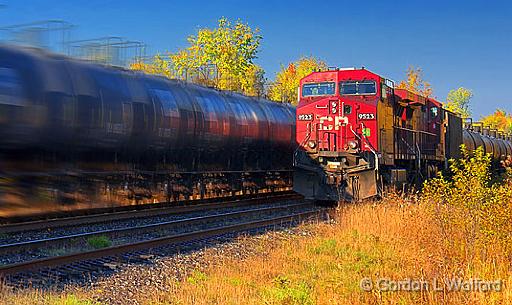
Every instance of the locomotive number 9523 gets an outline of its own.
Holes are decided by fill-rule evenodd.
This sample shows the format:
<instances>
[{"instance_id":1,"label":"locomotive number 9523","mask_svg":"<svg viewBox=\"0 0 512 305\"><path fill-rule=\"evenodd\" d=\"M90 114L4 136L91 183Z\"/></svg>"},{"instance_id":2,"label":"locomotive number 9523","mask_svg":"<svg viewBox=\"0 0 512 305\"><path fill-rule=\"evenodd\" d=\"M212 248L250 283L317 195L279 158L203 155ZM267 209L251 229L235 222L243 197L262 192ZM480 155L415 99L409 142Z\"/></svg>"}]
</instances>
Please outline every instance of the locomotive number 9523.
<instances>
[{"instance_id":1,"label":"locomotive number 9523","mask_svg":"<svg viewBox=\"0 0 512 305\"><path fill-rule=\"evenodd\" d=\"M313 114L299 114L298 116L298 120L303 121L311 121L313 118Z\"/></svg>"},{"instance_id":2,"label":"locomotive number 9523","mask_svg":"<svg viewBox=\"0 0 512 305\"><path fill-rule=\"evenodd\" d=\"M358 115L358 119L363 120L370 120L375 119L375 114L371 113L359 113Z\"/></svg>"}]
</instances>

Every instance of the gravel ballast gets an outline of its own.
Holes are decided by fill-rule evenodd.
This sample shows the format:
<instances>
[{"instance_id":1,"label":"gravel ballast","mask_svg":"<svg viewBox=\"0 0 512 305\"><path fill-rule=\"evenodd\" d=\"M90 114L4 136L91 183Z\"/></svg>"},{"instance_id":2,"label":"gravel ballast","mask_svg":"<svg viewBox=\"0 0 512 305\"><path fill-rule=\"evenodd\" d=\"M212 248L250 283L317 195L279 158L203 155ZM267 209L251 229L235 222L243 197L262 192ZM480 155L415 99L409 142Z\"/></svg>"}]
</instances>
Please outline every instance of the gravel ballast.
<instances>
[{"instance_id":1,"label":"gravel ballast","mask_svg":"<svg viewBox=\"0 0 512 305\"><path fill-rule=\"evenodd\" d=\"M183 280L195 271L202 271L229 258L242 260L252 256L259 256L264 257L273 246L278 245L280 241L301 236L310 236L314 233L305 226L287 228L277 231L270 231L260 235L245 236L226 242L215 245L209 245L198 250L194 250L187 253L179 253L166 257L155 257L151 259L152 263L147 265L128 265L118 266L118 270L109 276L101 277L89 283L86 289L92 293L93 299L106 304L142 304L141 297L150 295L154 292L167 292L170 287L169 282ZM263 241L267 247L258 247Z\"/></svg>"}]
</instances>

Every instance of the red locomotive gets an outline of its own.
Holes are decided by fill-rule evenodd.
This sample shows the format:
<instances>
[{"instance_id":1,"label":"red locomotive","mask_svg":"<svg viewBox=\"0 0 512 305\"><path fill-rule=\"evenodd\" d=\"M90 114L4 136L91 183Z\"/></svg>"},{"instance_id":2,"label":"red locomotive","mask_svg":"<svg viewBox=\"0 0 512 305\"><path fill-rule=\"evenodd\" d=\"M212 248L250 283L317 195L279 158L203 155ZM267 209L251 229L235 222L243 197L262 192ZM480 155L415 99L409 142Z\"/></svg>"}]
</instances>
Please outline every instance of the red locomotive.
<instances>
[{"instance_id":1,"label":"red locomotive","mask_svg":"<svg viewBox=\"0 0 512 305\"><path fill-rule=\"evenodd\" d=\"M457 115L444 109L441 103L432 98L427 98L402 89L396 89L392 81L365 69L334 69L312 73L301 80L296 113L296 139L299 146L294 155L294 190L311 199L331 201L348 200L359 200L377 195L383 185L398 183L409 183L420 182L434 175L438 170L447 164L446 160L459 157L459 145L465 143L470 150L482 146L497 159L503 159L512 154L512 146L510 139L497 132L469 123L463 128L462 119Z\"/></svg>"}]
</instances>

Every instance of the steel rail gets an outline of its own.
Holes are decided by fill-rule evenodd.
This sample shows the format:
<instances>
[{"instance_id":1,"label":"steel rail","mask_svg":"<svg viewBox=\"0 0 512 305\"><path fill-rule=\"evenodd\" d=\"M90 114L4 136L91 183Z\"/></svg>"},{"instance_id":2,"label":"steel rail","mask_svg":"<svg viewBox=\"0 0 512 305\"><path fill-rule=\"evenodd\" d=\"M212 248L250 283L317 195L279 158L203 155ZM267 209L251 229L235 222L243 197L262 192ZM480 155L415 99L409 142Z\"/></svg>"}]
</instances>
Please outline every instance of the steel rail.
<instances>
[{"instance_id":1,"label":"steel rail","mask_svg":"<svg viewBox=\"0 0 512 305\"><path fill-rule=\"evenodd\" d=\"M256 213L261 213L280 210L284 210L304 206L309 206L312 204L308 202L302 202L302 203L268 207L264 208L260 208L231 212L214 215L201 216L155 223L143 225L134 226L123 228L108 229L95 231L48 238L0 245L0 252L4 252L14 251L18 252L22 250L31 249L46 245L52 243L56 243L79 238L85 238L100 235L110 235L122 233L129 233L134 231L143 232L165 227L191 225L196 223L212 221L229 217L250 215Z\"/></svg>"},{"instance_id":2,"label":"steel rail","mask_svg":"<svg viewBox=\"0 0 512 305\"><path fill-rule=\"evenodd\" d=\"M70 210L61 210L44 213L29 214L23 215L0 217L0 225L6 225L19 223L52 219L93 215L118 212L140 210L177 206L187 206L211 203L219 203L228 201L232 201L267 198L275 196L297 194L292 191L288 190L269 193L261 193L219 197L215 197L200 199L189 199L176 201L138 204L132 205L124 205L104 207L83 208Z\"/></svg>"},{"instance_id":3,"label":"steel rail","mask_svg":"<svg viewBox=\"0 0 512 305\"><path fill-rule=\"evenodd\" d=\"M72 217L57 218L46 220L40 220L0 225L0 234L4 234L37 230L70 226L81 224L89 224L128 219L149 217L161 215L173 215L191 212L233 207L241 207L253 204L264 203L268 201L281 200L290 200L303 198L301 196L293 193L285 193L267 197L258 197L254 198L233 200L222 202L215 202L200 204L178 205L140 209L107 213L84 215Z\"/></svg>"},{"instance_id":4,"label":"steel rail","mask_svg":"<svg viewBox=\"0 0 512 305\"><path fill-rule=\"evenodd\" d=\"M8 265L0 267L0 277L14 274L26 271L58 266L64 265L80 261L92 260L110 256L114 256L137 250L148 249L197 240L205 239L229 233L238 232L275 225L285 224L298 219L299 221L313 216L320 216L325 210L318 210L291 214L293 215L282 216L269 219L254 221L217 228L197 231L133 243L106 248L98 250L41 259Z\"/></svg>"}]
</instances>

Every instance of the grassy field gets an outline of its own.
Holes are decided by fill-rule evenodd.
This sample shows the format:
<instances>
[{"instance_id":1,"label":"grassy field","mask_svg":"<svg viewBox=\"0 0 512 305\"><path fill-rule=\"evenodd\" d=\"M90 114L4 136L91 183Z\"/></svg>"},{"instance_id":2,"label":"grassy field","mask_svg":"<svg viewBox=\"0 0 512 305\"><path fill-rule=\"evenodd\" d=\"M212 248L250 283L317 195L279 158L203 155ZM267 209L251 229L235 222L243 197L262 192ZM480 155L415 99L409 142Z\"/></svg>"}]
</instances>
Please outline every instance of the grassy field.
<instances>
[{"instance_id":1,"label":"grassy field","mask_svg":"<svg viewBox=\"0 0 512 305\"><path fill-rule=\"evenodd\" d=\"M140 295L138 299L147 304L512 304L512 291L507 284L512 282L511 262L512 236L512 185L507 175L498 177L491 175L488 157L478 152L476 156L453 165L450 179L441 177L426 184L422 193L405 197L394 194L379 202L346 205L338 209L331 223L308 225L304 230L313 234L291 235L288 239L277 241L263 239L252 247L260 247L264 255L254 255L242 261L228 257L203 271L193 270L185 280L168 282L169 291ZM79 291L72 294L60 296L31 292L15 295L3 294L0 300L8 304L33 304L32 300L39 298L43 304L93 304L91 291Z\"/></svg>"},{"instance_id":2,"label":"grassy field","mask_svg":"<svg viewBox=\"0 0 512 305\"><path fill-rule=\"evenodd\" d=\"M172 284L173 292L153 296L149 303L160 304L510 304L512 300L511 290L506 286L500 287L502 291L448 291L449 287L438 284L439 291L426 290L420 291L382 291L387 289L394 290L389 286L376 287L366 292L360 287L361 279L368 278L376 285L380 279L398 280L415 279L433 283L434 279L441 281L454 278L510 281L511 275L507 258L496 249L491 249L484 257L476 256L470 257L470 251L459 245L451 249L450 241L439 238L437 230L422 206L395 196L379 203L350 206L339 210L336 224L320 224L314 227L315 236L302 238L297 237L281 243L265 257L253 257L242 262L227 259L220 265L203 272L195 272L185 281Z\"/></svg>"}]
</instances>

